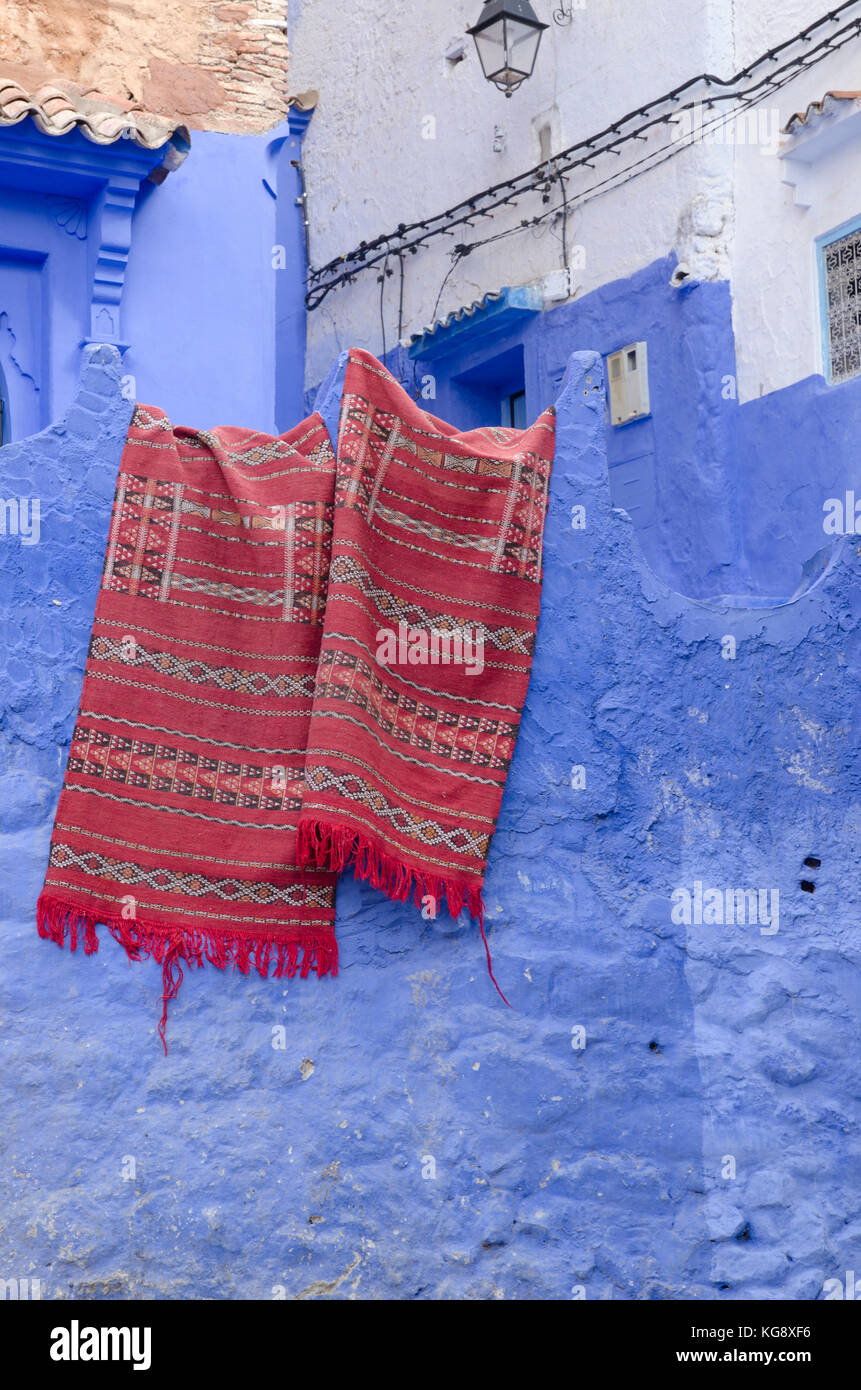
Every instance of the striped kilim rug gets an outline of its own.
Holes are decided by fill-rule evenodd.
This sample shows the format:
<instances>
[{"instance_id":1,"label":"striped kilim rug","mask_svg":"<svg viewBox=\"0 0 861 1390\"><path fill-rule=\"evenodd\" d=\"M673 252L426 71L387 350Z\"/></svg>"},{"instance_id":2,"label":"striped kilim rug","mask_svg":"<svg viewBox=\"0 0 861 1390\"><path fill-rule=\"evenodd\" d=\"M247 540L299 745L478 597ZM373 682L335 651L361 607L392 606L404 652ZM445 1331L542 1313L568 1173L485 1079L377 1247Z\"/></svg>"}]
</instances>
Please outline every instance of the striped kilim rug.
<instances>
[{"instance_id":1,"label":"striped kilim rug","mask_svg":"<svg viewBox=\"0 0 861 1390\"><path fill-rule=\"evenodd\" d=\"M85 675L38 913L40 935L93 953L102 923L134 959L150 955L163 966L162 1042L169 1001L177 995L184 966L212 965L281 976L337 974L334 897L337 875L348 867L392 898L458 914L466 906L483 928L482 883L528 683L539 609L542 536L556 429L552 408L526 431L489 427L463 433L425 412L370 354L354 350L346 367L336 456L319 414L278 438L239 428L177 429L156 407L136 406L122 458Z\"/></svg>"}]
</instances>

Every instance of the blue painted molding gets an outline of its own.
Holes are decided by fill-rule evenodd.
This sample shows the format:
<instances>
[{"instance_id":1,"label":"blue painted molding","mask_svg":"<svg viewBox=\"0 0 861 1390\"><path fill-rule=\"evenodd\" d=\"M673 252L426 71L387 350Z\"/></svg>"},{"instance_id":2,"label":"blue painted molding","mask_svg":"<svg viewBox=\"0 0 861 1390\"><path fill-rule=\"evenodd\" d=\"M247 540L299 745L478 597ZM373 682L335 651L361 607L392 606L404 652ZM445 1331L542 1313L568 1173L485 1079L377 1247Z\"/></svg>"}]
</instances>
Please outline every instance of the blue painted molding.
<instances>
[{"instance_id":1,"label":"blue painted molding","mask_svg":"<svg viewBox=\"0 0 861 1390\"><path fill-rule=\"evenodd\" d=\"M276 198L275 215L276 242L286 251L287 267L276 273L275 300L275 368L274 421L277 432L285 432L300 419L304 411L304 373L307 321L305 298L308 263L308 227L302 163L302 144L314 109L289 108L287 120L277 127L266 149L271 178L265 185Z\"/></svg>"},{"instance_id":2,"label":"blue painted molding","mask_svg":"<svg viewBox=\"0 0 861 1390\"><path fill-rule=\"evenodd\" d=\"M304 137L315 112L315 107L304 108L293 103L289 108L287 118L290 134L296 137L301 141Z\"/></svg>"},{"instance_id":3,"label":"blue painted molding","mask_svg":"<svg viewBox=\"0 0 861 1390\"><path fill-rule=\"evenodd\" d=\"M81 344L106 342L124 351L129 344L123 340L120 309L133 232L133 218L141 186L147 181L159 182L165 170L183 154L171 140L151 151L126 138L104 146L87 139L76 129L58 137L41 133L31 118L18 125L0 128L0 187L20 188L78 202L82 209L75 223L75 234L87 244L87 274L90 287L88 321L81 325Z\"/></svg>"},{"instance_id":4,"label":"blue painted molding","mask_svg":"<svg viewBox=\"0 0 861 1390\"><path fill-rule=\"evenodd\" d=\"M409 357L430 360L461 349L469 342L470 347L513 328L541 311L544 303L540 287L535 285L524 285L485 295L481 300L453 312L436 324L428 326L422 334L413 335L409 349Z\"/></svg>"}]
</instances>

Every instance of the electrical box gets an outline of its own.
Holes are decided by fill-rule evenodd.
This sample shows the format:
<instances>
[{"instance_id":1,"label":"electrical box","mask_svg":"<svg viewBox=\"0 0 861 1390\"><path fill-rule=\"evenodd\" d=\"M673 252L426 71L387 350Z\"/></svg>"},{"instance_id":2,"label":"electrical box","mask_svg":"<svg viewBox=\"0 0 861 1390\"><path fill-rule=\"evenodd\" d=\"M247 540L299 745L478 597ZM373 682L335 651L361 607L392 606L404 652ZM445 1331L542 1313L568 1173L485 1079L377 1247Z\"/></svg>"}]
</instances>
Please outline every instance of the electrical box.
<instances>
[{"instance_id":1,"label":"electrical box","mask_svg":"<svg viewBox=\"0 0 861 1390\"><path fill-rule=\"evenodd\" d=\"M647 342L637 342L608 355L607 362L607 372L610 418L613 426L619 426L650 414L648 375Z\"/></svg>"},{"instance_id":2,"label":"electrical box","mask_svg":"<svg viewBox=\"0 0 861 1390\"><path fill-rule=\"evenodd\" d=\"M541 283L542 294L545 302L550 303L565 301L572 296L572 278L570 268L566 267L550 272L544 276Z\"/></svg>"}]
</instances>

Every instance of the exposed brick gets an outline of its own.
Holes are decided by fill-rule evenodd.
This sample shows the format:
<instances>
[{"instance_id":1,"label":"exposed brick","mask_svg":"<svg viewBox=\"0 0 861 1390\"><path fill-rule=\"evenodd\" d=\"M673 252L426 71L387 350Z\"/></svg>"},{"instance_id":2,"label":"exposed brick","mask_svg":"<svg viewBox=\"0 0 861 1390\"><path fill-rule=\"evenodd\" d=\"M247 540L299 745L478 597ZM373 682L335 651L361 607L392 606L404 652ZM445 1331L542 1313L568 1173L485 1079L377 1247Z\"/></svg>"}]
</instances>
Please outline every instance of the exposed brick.
<instances>
[{"instance_id":1,"label":"exposed brick","mask_svg":"<svg viewBox=\"0 0 861 1390\"><path fill-rule=\"evenodd\" d=\"M85 0L29 0L26 26L22 21L20 0L0 0L0 34L14 38L12 57L21 73L30 73L34 86L52 78L71 80L125 104L130 86L135 100L155 113L184 120L191 127L218 130L266 130L283 114L289 49L283 28L286 6L261 0L253 4L189 0L170 11L169 49L162 48L164 17L155 11L144 16L133 4L110 8L110 16ZM222 83L241 54L241 86L230 90ZM260 103L248 104L251 95L260 96ZM62 53L62 71L58 71L58 53Z\"/></svg>"},{"instance_id":2,"label":"exposed brick","mask_svg":"<svg viewBox=\"0 0 861 1390\"><path fill-rule=\"evenodd\" d=\"M181 115L200 115L217 110L224 100L224 91L219 81L199 68L168 62L153 56L149 61L150 75L144 86L144 103L152 110L168 110Z\"/></svg>"}]
</instances>

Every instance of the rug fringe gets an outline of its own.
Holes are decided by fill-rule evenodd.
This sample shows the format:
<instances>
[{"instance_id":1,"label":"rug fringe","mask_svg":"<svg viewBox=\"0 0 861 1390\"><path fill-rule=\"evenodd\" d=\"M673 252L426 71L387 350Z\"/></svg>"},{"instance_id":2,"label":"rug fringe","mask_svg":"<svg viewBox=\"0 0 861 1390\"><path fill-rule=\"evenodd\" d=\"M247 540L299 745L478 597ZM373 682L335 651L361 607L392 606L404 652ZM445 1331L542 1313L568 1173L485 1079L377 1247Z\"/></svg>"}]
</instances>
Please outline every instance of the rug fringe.
<instances>
[{"instance_id":1,"label":"rug fringe","mask_svg":"<svg viewBox=\"0 0 861 1390\"><path fill-rule=\"evenodd\" d=\"M319 818L307 818L300 820L297 836L297 861L300 868L315 868L339 873L351 865L356 876L395 901L406 902L412 899L417 906L422 906L424 898L430 894L438 903L445 902L452 917L457 919L465 905L473 918L477 918L486 954L489 975L501 998L511 1008L494 975L491 957L484 926L485 909L480 886L472 886L410 866L383 850L360 831Z\"/></svg>"},{"instance_id":2,"label":"rug fringe","mask_svg":"<svg viewBox=\"0 0 861 1390\"><path fill-rule=\"evenodd\" d=\"M104 924L125 950L130 961L150 957L162 966L163 1008L158 1030L166 1053L167 1004L177 997L183 978L183 964L200 969L206 961L223 971L229 965L247 975L253 965L262 977L307 977L313 970L319 977L338 974L338 949L334 934L319 935L306 933L290 936L275 932L246 931L212 927L193 929L151 919L141 923L70 902L50 894L41 894L37 906L38 934L62 947L67 939L73 952L81 941L86 955L99 951L96 924Z\"/></svg>"}]
</instances>

